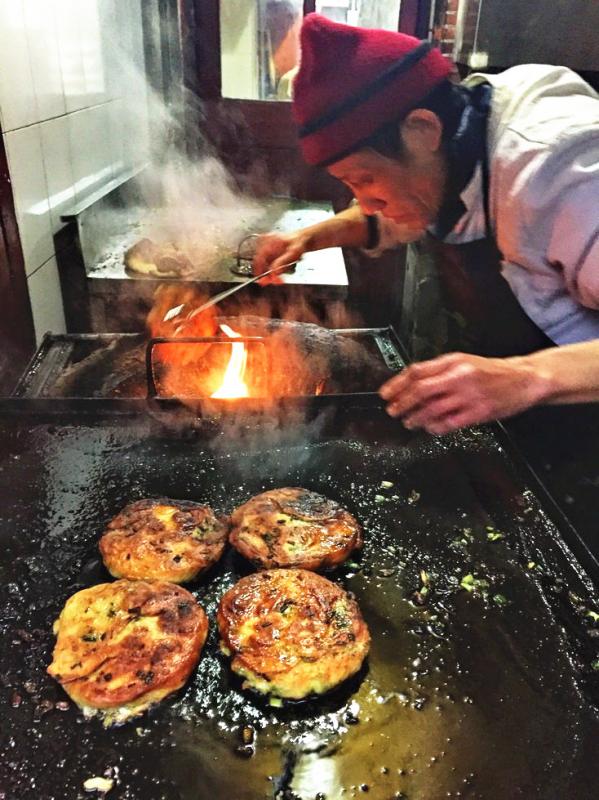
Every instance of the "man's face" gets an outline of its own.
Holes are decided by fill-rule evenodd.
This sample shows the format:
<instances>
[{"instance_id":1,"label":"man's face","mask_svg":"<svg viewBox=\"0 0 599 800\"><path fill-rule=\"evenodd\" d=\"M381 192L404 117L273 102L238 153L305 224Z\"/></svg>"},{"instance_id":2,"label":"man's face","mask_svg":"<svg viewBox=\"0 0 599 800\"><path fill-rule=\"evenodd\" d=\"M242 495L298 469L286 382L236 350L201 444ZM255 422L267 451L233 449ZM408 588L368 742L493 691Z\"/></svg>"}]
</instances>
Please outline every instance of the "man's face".
<instances>
[{"instance_id":1,"label":"man's face","mask_svg":"<svg viewBox=\"0 0 599 800\"><path fill-rule=\"evenodd\" d=\"M365 214L380 213L398 224L401 240L407 242L419 240L436 217L442 203L445 184L445 164L440 152L408 152L401 161L389 158L368 148L352 154L328 167L328 172L348 186Z\"/></svg>"}]
</instances>

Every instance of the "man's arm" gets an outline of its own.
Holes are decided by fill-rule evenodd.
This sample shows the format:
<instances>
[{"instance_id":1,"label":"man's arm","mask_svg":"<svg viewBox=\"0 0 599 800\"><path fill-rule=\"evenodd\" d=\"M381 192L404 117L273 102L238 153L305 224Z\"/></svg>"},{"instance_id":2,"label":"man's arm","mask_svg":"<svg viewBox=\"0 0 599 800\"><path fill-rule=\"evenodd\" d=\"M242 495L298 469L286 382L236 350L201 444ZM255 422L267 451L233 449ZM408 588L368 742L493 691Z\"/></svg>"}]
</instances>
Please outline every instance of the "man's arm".
<instances>
[{"instance_id":1,"label":"man's arm","mask_svg":"<svg viewBox=\"0 0 599 800\"><path fill-rule=\"evenodd\" d=\"M487 358L459 353L447 354L433 360L412 365L381 387L380 392L391 415L401 418L408 427L423 428L432 433L441 434L469 425L507 417L537 405L599 402L599 339L589 339L598 334L596 313L599 309L599 148L596 137L579 141L579 152L576 157L569 149L567 160L557 145L524 184L517 180L521 162L503 164L497 191L504 196L503 228L511 233L508 242L513 250L526 253L526 264L536 266L541 276L557 270L569 295L585 314L576 316L569 329L569 317L560 320L549 306L541 311L546 317L547 327L536 317L531 316L549 335L558 340L554 333L558 328L567 342L577 338L588 341L554 347L525 356L506 358ZM527 270L522 268L519 273L526 281ZM512 287L509 273L503 273ZM537 285L533 279L529 292Z\"/></svg>"},{"instance_id":2,"label":"man's arm","mask_svg":"<svg viewBox=\"0 0 599 800\"><path fill-rule=\"evenodd\" d=\"M544 404L599 402L599 339L587 342L547 349L524 357L544 383L539 382L539 389L543 388L543 394L540 401Z\"/></svg>"},{"instance_id":3,"label":"man's arm","mask_svg":"<svg viewBox=\"0 0 599 800\"><path fill-rule=\"evenodd\" d=\"M551 348L528 355L508 358L486 358L460 353L453 353L412 365L383 385L379 392L387 404L387 411L391 416L400 417L407 428L422 428L433 434L443 434L466 426L511 416L536 405L593 402L599 401L599 339L590 342Z\"/></svg>"},{"instance_id":4,"label":"man's arm","mask_svg":"<svg viewBox=\"0 0 599 800\"><path fill-rule=\"evenodd\" d=\"M256 254L253 261L253 274L260 274L272 268L296 261L306 252L332 247L365 247L368 240L368 228L367 219L358 206L353 205L333 217L303 229L288 233L274 233L266 234L260 238ZM280 278L270 275L264 282L280 282Z\"/></svg>"}]
</instances>

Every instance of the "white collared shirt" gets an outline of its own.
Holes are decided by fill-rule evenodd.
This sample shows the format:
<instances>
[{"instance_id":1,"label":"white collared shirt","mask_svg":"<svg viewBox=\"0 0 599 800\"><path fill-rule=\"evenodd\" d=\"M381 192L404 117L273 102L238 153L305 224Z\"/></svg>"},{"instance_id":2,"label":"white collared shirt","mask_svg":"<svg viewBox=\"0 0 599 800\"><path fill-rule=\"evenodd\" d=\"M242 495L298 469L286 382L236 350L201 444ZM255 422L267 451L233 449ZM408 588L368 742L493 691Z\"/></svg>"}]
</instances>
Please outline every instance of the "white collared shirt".
<instances>
[{"instance_id":1,"label":"white collared shirt","mask_svg":"<svg viewBox=\"0 0 599 800\"><path fill-rule=\"evenodd\" d=\"M599 338L599 95L575 73L566 68L542 65L520 65L497 75L471 75L464 83L470 87L484 80L493 86L488 133L490 176L490 220L502 257L502 273L525 312L555 343L563 344ZM460 196L467 210L444 241L451 244L461 244L485 238L485 226L481 171L480 164ZM395 223L379 214L381 238L375 254L394 246L401 240Z\"/></svg>"}]
</instances>

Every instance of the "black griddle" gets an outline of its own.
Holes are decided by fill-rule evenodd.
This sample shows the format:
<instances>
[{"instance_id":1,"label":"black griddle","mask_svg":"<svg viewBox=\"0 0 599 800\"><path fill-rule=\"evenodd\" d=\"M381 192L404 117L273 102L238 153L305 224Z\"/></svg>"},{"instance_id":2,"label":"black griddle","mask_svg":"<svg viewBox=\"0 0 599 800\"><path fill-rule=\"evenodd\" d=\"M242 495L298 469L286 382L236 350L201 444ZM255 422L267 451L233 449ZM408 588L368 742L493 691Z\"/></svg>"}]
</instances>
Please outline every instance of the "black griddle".
<instances>
[{"instance_id":1,"label":"black griddle","mask_svg":"<svg viewBox=\"0 0 599 800\"><path fill-rule=\"evenodd\" d=\"M599 627L591 614L597 610L596 563L589 557L583 566L571 553L586 557L572 529L506 447L497 428L476 429L440 439L407 431L387 416L375 398L361 397L331 403L317 397L278 418L234 414L235 404L223 402L220 415L198 420L185 411L144 414L144 403L69 403L17 400L0 402L0 650L0 796L7 800L67 800L86 797L83 781L104 774L115 782L107 797L122 800L220 800L390 798L433 800L444 798L583 800L597 798L596 765L599 754ZM200 665L184 689L138 720L106 732L96 720L85 721L56 683L45 674L54 641L50 626L71 593L109 578L98 557L97 542L107 520L130 501L151 495L201 501L225 513L257 492L284 485L300 485L336 499L365 525L365 551L329 576L355 594L372 634L372 652L361 674L325 698L276 708L242 690L218 650L214 616L219 597L250 568L231 552L205 577L189 587L210 616L211 631ZM243 729L255 737L255 747L243 747Z\"/></svg>"}]
</instances>

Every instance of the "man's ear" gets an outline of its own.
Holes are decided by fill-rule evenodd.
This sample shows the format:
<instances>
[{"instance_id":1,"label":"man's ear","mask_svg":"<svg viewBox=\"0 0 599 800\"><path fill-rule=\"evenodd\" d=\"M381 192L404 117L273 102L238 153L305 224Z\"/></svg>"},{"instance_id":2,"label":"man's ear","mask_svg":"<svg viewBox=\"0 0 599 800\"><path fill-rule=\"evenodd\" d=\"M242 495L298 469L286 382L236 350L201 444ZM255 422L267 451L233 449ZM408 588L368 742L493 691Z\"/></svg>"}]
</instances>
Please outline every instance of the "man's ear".
<instances>
[{"instance_id":1,"label":"man's ear","mask_svg":"<svg viewBox=\"0 0 599 800\"><path fill-rule=\"evenodd\" d=\"M409 153L415 156L425 156L437 152L441 147L443 128L440 118L433 112L427 109L418 108L411 111L403 120L400 125L401 138L405 147Z\"/></svg>"}]
</instances>

